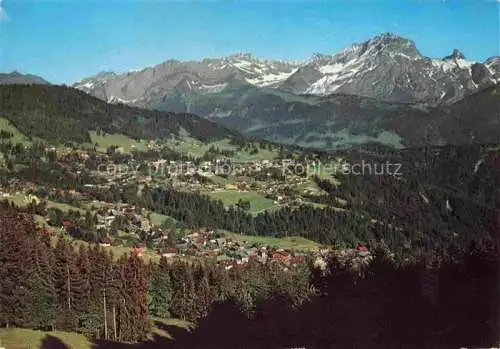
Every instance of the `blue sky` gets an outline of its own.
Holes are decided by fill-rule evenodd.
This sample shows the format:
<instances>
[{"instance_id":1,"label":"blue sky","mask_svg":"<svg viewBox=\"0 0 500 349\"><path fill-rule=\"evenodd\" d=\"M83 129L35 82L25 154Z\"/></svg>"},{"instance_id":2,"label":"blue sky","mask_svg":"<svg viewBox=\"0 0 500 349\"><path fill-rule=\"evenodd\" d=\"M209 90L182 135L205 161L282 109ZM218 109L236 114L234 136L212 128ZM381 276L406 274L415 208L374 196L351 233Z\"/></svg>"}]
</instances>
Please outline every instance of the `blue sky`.
<instances>
[{"instance_id":1,"label":"blue sky","mask_svg":"<svg viewBox=\"0 0 500 349\"><path fill-rule=\"evenodd\" d=\"M250 52L260 57L298 60L307 59L314 53L335 53L355 42L360 42L382 32L394 32L414 40L422 54L432 57L442 57L450 54L453 48L459 48L468 59L482 61L491 56L499 54L499 2L495 0L316 0L193 1L150 0L0 0L0 72L20 71L39 75L54 83L70 83L103 70L123 71L157 64L170 58L186 60L227 55L236 52Z\"/></svg>"}]
</instances>

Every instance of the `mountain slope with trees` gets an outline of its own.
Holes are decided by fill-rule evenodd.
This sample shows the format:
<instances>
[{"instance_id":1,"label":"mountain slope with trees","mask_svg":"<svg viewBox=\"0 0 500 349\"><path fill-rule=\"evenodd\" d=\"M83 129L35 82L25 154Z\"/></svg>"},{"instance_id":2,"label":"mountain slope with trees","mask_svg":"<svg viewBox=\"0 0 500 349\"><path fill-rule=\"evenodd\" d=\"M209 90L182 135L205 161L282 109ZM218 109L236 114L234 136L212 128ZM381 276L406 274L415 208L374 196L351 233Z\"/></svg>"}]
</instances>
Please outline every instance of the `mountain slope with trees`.
<instances>
[{"instance_id":1,"label":"mountain slope with trees","mask_svg":"<svg viewBox=\"0 0 500 349\"><path fill-rule=\"evenodd\" d=\"M133 139L145 139L150 140L167 138L173 135L178 135L181 130L187 131L191 137L206 142L222 139L228 139L237 144L244 143L245 137L236 132L212 122L189 114L182 114L145 110L127 106L110 104L69 87L39 85L5 85L0 87L0 116L9 120L20 132L31 137L35 137L54 142L65 143L69 142L78 143L90 143L89 131L99 130L108 134L117 133L123 134Z\"/></svg>"}]
</instances>

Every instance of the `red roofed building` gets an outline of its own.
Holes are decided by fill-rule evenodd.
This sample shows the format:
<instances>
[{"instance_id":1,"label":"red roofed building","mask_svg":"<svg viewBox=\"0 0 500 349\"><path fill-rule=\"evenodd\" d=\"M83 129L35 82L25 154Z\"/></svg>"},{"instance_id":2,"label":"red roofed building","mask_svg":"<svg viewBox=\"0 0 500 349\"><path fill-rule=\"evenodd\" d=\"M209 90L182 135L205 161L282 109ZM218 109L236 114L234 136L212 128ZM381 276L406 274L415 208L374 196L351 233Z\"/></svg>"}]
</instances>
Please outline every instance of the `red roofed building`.
<instances>
[{"instance_id":1,"label":"red roofed building","mask_svg":"<svg viewBox=\"0 0 500 349\"><path fill-rule=\"evenodd\" d=\"M71 221L67 220L63 220L62 223L64 228L71 228L72 226L72 225Z\"/></svg>"},{"instance_id":2,"label":"red roofed building","mask_svg":"<svg viewBox=\"0 0 500 349\"><path fill-rule=\"evenodd\" d=\"M177 249L173 247L169 247L161 250L161 254L163 257L167 257L167 258L175 256L177 253Z\"/></svg>"},{"instance_id":3,"label":"red roofed building","mask_svg":"<svg viewBox=\"0 0 500 349\"><path fill-rule=\"evenodd\" d=\"M132 247L131 253L139 257L141 257L143 252L144 252L144 249L139 247L134 247L133 249Z\"/></svg>"},{"instance_id":4,"label":"red roofed building","mask_svg":"<svg viewBox=\"0 0 500 349\"><path fill-rule=\"evenodd\" d=\"M277 251L272 254L272 259L276 261L289 262L291 258L289 254L285 252L281 251Z\"/></svg>"},{"instance_id":5,"label":"red roofed building","mask_svg":"<svg viewBox=\"0 0 500 349\"><path fill-rule=\"evenodd\" d=\"M133 248L132 248L131 252L139 257L143 256L142 255L147 249L146 245L143 243L139 243Z\"/></svg>"},{"instance_id":6,"label":"red roofed building","mask_svg":"<svg viewBox=\"0 0 500 349\"><path fill-rule=\"evenodd\" d=\"M368 252L368 251L367 247L360 244L359 243L356 247L356 251L361 252Z\"/></svg>"}]
</instances>

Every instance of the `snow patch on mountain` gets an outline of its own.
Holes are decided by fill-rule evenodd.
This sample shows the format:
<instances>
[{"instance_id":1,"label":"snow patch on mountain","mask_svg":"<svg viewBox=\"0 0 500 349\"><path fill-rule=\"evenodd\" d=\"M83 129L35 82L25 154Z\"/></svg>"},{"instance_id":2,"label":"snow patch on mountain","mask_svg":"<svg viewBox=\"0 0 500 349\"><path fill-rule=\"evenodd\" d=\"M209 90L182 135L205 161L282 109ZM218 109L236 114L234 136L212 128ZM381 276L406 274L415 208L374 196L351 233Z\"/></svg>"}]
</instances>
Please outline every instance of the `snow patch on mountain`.
<instances>
[{"instance_id":1,"label":"snow patch on mountain","mask_svg":"<svg viewBox=\"0 0 500 349\"><path fill-rule=\"evenodd\" d=\"M286 80L287 78L296 72L298 68L295 69L289 72L269 73L270 74L261 75L255 78L247 78L246 81L251 84L254 85L261 87L276 84Z\"/></svg>"},{"instance_id":2,"label":"snow patch on mountain","mask_svg":"<svg viewBox=\"0 0 500 349\"><path fill-rule=\"evenodd\" d=\"M125 99L114 96L110 96L107 101L108 103L113 104L119 104L117 103L126 104L133 104L138 102L139 100L139 98L130 100Z\"/></svg>"},{"instance_id":3,"label":"snow patch on mountain","mask_svg":"<svg viewBox=\"0 0 500 349\"><path fill-rule=\"evenodd\" d=\"M80 85L79 86L80 89L92 89L90 88L94 87L95 83L93 81L89 81L89 82L84 83Z\"/></svg>"},{"instance_id":4,"label":"snow patch on mountain","mask_svg":"<svg viewBox=\"0 0 500 349\"><path fill-rule=\"evenodd\" d=\"M239 55L231 56L227 58L229 66L234 67L244 74L246 82L259 87L267 86L279 83L285 80L290 76L295 73L299 65L296 63L284 61L273 61L258 59L248 54Z\"/></svg>"},{"instance_id":5,"label":"snow patch on mountain","mask_svg":"<svg viewBox=\"0 0 500 349\"><path fill-rule=\"evenodd\" d=\"M335 92L339 88L344 84L338 81L338 76L336 75L331 76L327 75L320 79L314 83L307 89L305 91L306 95L307 94L327 95Z\"/></svg>"},{"instance_id":6,"label":"snow patch on mountain","mask_svg":"<svg viewBox=\"0 0 500 349\"><path fill-rule=\"evenodd\" d=\"M345 69L345 65L340 63L336 63L334 64L321 66L319 69L320 72L324 74L337 74L341 72Z\"/></svg>"},{"instance_id":7,"label":"snow patch on mountain","mask_svg":"<svg viewBox=\"0 0 500 349\"><path fill-rule=\"evenodd\" d=\"M221 92L227 85L227 83L223 83L221 84L209 85L201 84L199 87L200 90L204 92L213 93Z\"/></svg>"}]
</instances>

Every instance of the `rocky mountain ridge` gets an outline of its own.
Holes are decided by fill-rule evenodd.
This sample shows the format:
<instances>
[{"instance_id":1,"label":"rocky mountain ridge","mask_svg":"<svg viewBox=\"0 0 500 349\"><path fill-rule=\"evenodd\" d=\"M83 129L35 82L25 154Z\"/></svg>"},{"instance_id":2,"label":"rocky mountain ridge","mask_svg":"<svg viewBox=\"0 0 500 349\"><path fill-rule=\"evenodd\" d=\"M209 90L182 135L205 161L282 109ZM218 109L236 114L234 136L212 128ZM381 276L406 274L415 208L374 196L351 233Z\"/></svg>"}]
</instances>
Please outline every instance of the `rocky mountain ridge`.
<instances>
[{"instance_id":1,"label":"rocky mountain ridge","mask_svg":"<svg viewBox=\"0 0 500 349\"><path fill-rule=\"evenodd\" d=\"M316 54L309 61L297 62L259 59L247 53L236 54L220 58L207 58L200 61L188 61L168 60L156 66L122 74L106 73L87 78L75 84L75 87L104 100L153 107L150 102L170 95L175 90L182 90L184 94L209 94L223 92L235 85L271 89L297 94L325 95L334 94L348 94L368 97L390 102L424 102L434 105L455 102L465 96L494 84L500 76L499 57L492 57L483 63L468 61L460 51L455 49L452 54L442 59L432 59L422 55L413 41L391 33L384 33L361 43L356 43L337 54L331 55Z\"/></svg>"}]
</instances>

